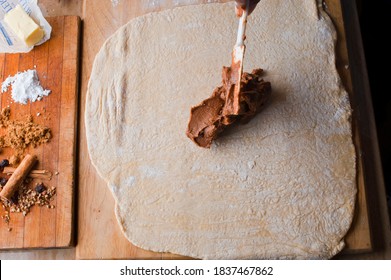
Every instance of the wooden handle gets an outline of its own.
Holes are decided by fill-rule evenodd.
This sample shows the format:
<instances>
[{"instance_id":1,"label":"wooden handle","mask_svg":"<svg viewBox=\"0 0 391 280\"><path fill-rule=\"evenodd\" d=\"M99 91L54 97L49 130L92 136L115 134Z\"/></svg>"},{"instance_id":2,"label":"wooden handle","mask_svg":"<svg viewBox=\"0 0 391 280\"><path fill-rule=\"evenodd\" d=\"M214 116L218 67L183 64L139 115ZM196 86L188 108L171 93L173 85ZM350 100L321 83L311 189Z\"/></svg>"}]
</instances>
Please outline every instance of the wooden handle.
<instances>
[{"instance_id":1,"label":"wooden handle","mask_svg":"<svg viewBox=\"0 0 391 280\"><path fill-rule=\"evenodd\" d=\"M19 186L21 185L28 174L33 167L37 160L37 158L38 157L27 154L24 158L20 164L13 173L1 192L0 193L0 198L8 200L12 198L13 195Z\"/></svg>"}]
</instances>

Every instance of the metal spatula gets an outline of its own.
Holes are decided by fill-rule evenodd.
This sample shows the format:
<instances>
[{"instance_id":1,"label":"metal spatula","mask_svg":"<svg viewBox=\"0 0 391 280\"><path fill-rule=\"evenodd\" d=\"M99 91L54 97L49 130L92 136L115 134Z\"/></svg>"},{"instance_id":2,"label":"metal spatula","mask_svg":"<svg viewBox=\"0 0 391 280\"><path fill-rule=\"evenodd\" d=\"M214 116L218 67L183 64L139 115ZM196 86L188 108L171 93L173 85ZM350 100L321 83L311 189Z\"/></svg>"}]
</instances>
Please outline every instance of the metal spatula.
<instances>
[{"instance_id":1,"label":"metal spatula","mask_svg":"<svg viewBox=\"0 0 391 280\"><path fill-rule=\"evenodd\" d=\"M241 79L243 71L243 62L245 51L245 46L244 41L246 37L245 34L247 22L247 18L249 13L249 0L246 0L246 8L243 12L241 17L239 21L239 25L236 43L233 49L232 56L230 83L232 85L226 97L226 109L229 110L231 115L238 115L240 110L239 102L240 102L239 98Z\"/></svg>"}]
</instances>

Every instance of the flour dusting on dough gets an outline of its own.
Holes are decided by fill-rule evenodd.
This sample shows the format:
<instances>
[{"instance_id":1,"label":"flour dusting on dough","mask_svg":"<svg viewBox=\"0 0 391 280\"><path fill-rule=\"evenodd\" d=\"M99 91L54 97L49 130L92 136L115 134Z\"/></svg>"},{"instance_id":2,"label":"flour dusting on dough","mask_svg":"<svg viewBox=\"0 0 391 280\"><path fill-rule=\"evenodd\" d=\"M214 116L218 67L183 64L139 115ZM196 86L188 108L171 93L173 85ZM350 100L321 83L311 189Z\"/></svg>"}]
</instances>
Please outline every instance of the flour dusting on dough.
<instances>
[{"instance_id":1,"label":"flour dusting on dough","mask_svg":"<svg viewBox=\"0 0 391 280\"><path fill-rule=\"evenodd\" d=\"M323 11L318 11L315 0L290 1L282 0L262 0L248 21L245 72L261 66L266 72L265 78L273 84L273 96L269 106L248 124L236 127L234 133L226 133L213 144L210 150L200 149L188 140L183 131L187 124L190 107L208 96L221 79L221 66L230 64L230 56L237 28L237 19L233 14L233 3L188 6L146 15L132 20L109 38L96 57L88 88L85 117L88 147L92 161L99 173L107 182L116 200L115 212L123 233L134 244L146 249L208 259L320 259L332 257L344 247L343 239L352 222L356 192L355 171L355 152L352 140L348 95L342 87L335 65L334 45L335 31L330 19Z\"/></svg>"}]
</instances>

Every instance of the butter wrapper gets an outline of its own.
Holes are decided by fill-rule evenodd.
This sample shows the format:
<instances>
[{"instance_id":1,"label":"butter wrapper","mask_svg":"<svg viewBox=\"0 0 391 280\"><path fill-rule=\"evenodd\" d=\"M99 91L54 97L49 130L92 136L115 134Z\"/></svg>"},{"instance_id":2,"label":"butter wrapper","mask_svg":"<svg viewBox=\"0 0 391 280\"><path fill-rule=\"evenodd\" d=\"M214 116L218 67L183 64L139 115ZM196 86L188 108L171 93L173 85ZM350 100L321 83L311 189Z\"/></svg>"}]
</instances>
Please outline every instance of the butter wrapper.
<instances>
[{"instance_id":1,"label":"butter wrapper","mask_svg":"<svg viewBox=\"0 0 391 280\"><path fill-rule=\"evenodd\" d=\"M7 25L3 20L6 13L10 12L17 4L21 5L28 15L45 31L45 35L41 41L36 44L37 45L43 44L45 42L50 39L52 28L43 16L41 11L37 3L37 0L0 0L0 53L25 53L31 51L34 47L28 47Z\"/></svg>"}]
</instances>

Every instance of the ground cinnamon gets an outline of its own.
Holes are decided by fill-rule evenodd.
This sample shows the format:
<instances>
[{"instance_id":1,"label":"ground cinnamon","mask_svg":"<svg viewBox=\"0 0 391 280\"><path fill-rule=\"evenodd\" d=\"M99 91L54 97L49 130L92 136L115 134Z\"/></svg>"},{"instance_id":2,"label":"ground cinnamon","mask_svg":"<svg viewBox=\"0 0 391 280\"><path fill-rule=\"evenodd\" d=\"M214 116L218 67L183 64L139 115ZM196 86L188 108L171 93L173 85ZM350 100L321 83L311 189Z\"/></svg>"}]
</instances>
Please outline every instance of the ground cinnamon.
<instances>
[{"instance_id":1,"label":"ground cinnamon","mask_svg":"<svg viewBox=\"0 0 391 280\"><path fill-rule=\"evenodd\" d=\"M49 142L52 136L50 128L36 123L35 124L31 115L27 116L24 120L10 120L10 107L5 107L7 108L3 108L0 114L0 128L5 128L5 134L0 136L0 148L11 148L15 151L15 155L21 155L27 147L31 146L35 148L41 144Z\"/></svg>"}]
</instances>

